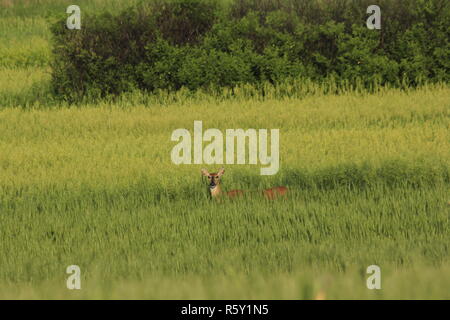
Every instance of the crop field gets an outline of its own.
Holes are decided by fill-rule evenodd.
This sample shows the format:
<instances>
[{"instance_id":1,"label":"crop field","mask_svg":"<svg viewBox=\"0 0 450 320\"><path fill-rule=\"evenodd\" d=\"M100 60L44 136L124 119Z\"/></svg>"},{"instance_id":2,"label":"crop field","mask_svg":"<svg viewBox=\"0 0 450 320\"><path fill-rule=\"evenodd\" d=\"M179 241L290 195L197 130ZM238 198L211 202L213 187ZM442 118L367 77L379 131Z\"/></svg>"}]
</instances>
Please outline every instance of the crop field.
<instances>
[{"instance_id":1,"label":"crop field","mask_svg":"<svg viewBox=\"0 0 450 320\"><path fill-rule=\"evenodd\" d=\"M282 97L270 91L264 99L246 94L244 87L233 99L183 92L165 96L146 96L137 92L101 101L69 106L55 101L50 94L50 35L47 21L52 14L65 13L68 1L0 1L0 299L117 298L144 299L396 299L450 299L450 89L448 84L435 84L407 90L380 88L373 94L349 90L338 95L324 94L318 87L316 95ZM287 186L290 192L286 198L269 201L257 196L221 202L212 201L199 171L205 167L214 173L221 165L174 165L170 153L177 142L170 141L173 130L184 128L192 133L195 120L203 120L203 129L280 129L280 171L274 176L260 176L260 165L225 165L223 189L261 190L273 186ZM380 266L382 278L382 290L369 290L366 285L367 266ZM68 290L66 267L77 264L81 270L81 290ZM106 10L114 1L78 1L89 10ZM296 91L295 85L286 85L286 91Z\"/></svg>"}]
</instances>

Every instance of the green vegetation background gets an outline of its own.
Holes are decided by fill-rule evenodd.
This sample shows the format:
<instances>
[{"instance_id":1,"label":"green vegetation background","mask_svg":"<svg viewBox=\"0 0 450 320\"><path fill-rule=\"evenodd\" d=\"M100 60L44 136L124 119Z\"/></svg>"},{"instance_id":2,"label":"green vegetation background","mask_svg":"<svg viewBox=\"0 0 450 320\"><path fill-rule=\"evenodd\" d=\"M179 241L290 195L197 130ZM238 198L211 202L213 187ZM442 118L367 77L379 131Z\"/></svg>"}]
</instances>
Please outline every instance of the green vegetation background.
<instances>
[{"instance_id":1,"label":"green vegetation background","mask_svg":"<svg viewBox=\"0 0 450 320\"><path fill-rule=\"evenodd\" d=\"M318 84L333 83L335 93L340 88L357 87L372 91L379 86L410 87L425 83L448 82L450 78L450 2L443 0L409 0L405 1L381 0L376 3L382 8L382 30L369 30L366 25L367 9L373 2L366 0L353 1L345 0L328 1L318 0L237 0L227 1L201 0L158 0L144 2L125 10L112 13L83 14L83 28L76 33L66 28L66 15L52 26L52 31L55 36L53 70L53 89L58 96L70 101L79 101L87 96L96 97L136 90L178 90L185 87L191 90L206 89L213 91L250 83L258 88L261 95L265 93L263 84L279 85L291 80L310 80Z\"/></svg>"},{"instance_id":2,"label":"green vegetation background","mask_svg":"<svg viewBox=\"0 0 450 320\"><path fill-rule=\"evenodd\" d=\"M201 88L197 90L182 88L175 92L160 88L150 93L134 90L96 101L90 97L74 106L55 98L52 83L52 39L50 28L54 20L62 17L71 1L16 1L0 0L0 255L0 298L313 298L319 295L329 298L449 298L450 262L449 188L450 164L450 93L445 64L430 62L435 56L423 50L426 63L416 72L431 72L428 64L445 71L443 78L434 77L439 72L427 73L424 83L417 88L414 82L384 86L380 83L368 89L364 84L340 85L336 73L334 80L286 79L281 82L239 83L235 88ZM174 166L170 160L170 134L177 128L191 129L194 120L204 120L204 128L279 128L281 133L281 171L275 177L261 177L256 166L227 166L223 188L258 189L275 185L287 185L292 193L286 201L269 202L259 199L218 204L208 201L200 176L200 166ZM118 13L136 1L78 1L87 18L102 12ZM373 263L382 268L382 291L367 291L365 269ZM82 290L77 292L66 290L66 266L78 264L82 271ZM184 50L166 40L160 40L164 48ZM413 46L418 42L412 38L408 43ZM247 13L242 19L252 22ZM401 3L434 3L413 1ZM390 57L379 52L382 59Z\"/></svg>"}]
</instances>

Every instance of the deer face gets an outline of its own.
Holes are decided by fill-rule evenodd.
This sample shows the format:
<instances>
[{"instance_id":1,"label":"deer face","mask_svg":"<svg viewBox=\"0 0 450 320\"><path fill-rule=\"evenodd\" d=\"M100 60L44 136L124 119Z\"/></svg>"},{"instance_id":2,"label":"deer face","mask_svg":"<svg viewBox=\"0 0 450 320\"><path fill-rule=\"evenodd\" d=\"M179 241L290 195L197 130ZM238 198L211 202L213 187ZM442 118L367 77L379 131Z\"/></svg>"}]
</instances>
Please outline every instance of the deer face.
<instances>
[{"instance_id":1,"label":"deer face","mask_svg":"<svg viewBox=\"0 0 450 320\"><path fill-rule=\"evenodd\" d=\"M215 188L219 185L221 181L221 177L224 173L224 169L222 168L216 173L209 173L206 169L202 169L201 171L203 176L206 176L208 180L208 185L210 189L214 189Z\"/></svg>"}]
</instances>

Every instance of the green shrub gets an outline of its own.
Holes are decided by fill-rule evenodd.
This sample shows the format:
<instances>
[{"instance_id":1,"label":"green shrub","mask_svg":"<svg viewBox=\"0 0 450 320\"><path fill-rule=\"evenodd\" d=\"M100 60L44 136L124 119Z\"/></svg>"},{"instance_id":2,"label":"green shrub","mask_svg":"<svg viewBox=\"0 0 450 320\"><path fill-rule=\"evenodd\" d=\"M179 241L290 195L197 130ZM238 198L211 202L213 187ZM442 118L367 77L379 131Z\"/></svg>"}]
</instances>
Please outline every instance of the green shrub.
<instances>
[{"instance_id":1,"label":"green shrub","mask_svg":"<svg viewBox=\"0 0 450 320\"><path fill-rule=\"evenodd\" d=\"M86 97L100 97L135 90L178 90L184 87L191 90L226 87L231 88L243 84L284 83L290 79L308 79L320 83L333 79L335 86L359 86L369 90L379 85L414 86L429 82L448 82L450 75L450 6L447 0L410 0L406 1L380 0L379 4L382 9L382 30L369 30L365 25L367 17L366 9L371 3L365 0L356 1L344 0L325 1L319 0L233 0L229 6L218 5L218 1L202 0L158 0L132 7L116 15L84 16L82 30L67 30L63 19L52 27L54 38L52 87L57 96L73 102Z\"/></svg>"},{"instance_id":2,"label":"green shrub","mask_svg":"<svg viewBox=\"0 0 450 320\"><path fill-rule=\"evenodd\" d=\"M158 0L151 5L151 9L156 23L156 28L164 38L169 40L173 44L178 45L198 43L203 35L210 30L216 20L217 8L217 1L209 0L182 0L170 1Z\"/></svg>"}]
</instances>

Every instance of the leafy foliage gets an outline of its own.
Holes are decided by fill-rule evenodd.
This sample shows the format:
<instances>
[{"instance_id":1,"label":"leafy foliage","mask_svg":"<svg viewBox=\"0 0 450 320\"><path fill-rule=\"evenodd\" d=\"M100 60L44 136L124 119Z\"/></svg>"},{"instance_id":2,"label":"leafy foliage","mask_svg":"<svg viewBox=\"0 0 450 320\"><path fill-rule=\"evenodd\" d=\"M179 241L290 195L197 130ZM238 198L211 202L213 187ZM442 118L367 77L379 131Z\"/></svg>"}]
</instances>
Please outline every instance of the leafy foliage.
<instances>
[{"instance_id":1,"label":"leafy foliage","mask_svg":"<svg viewBox=\"0 0 450 320\"><path fill-rule=\"evenodd\" d=\"M369 1L350 1L344 0L326 1L284 0L236 0L227 6L208 0L160 0L135 6L115 15L108 14L84 17L82 30L67 30L63 19L52 27L54 37L53 88L57 95L69 100L76 100L86 95L101 96L139 89L149 91L157 89L178 90L185 87L190 89L232 87L241 84L279 83L291 79L308 79L319 82L332 78L339 85L358 84L369 90L377 85L414 86L429 82L448 82L450 75L450 4L440 0L379 1L382 12L382 30L370 30L365 26Z\"/></svg>"}]
</instances>

